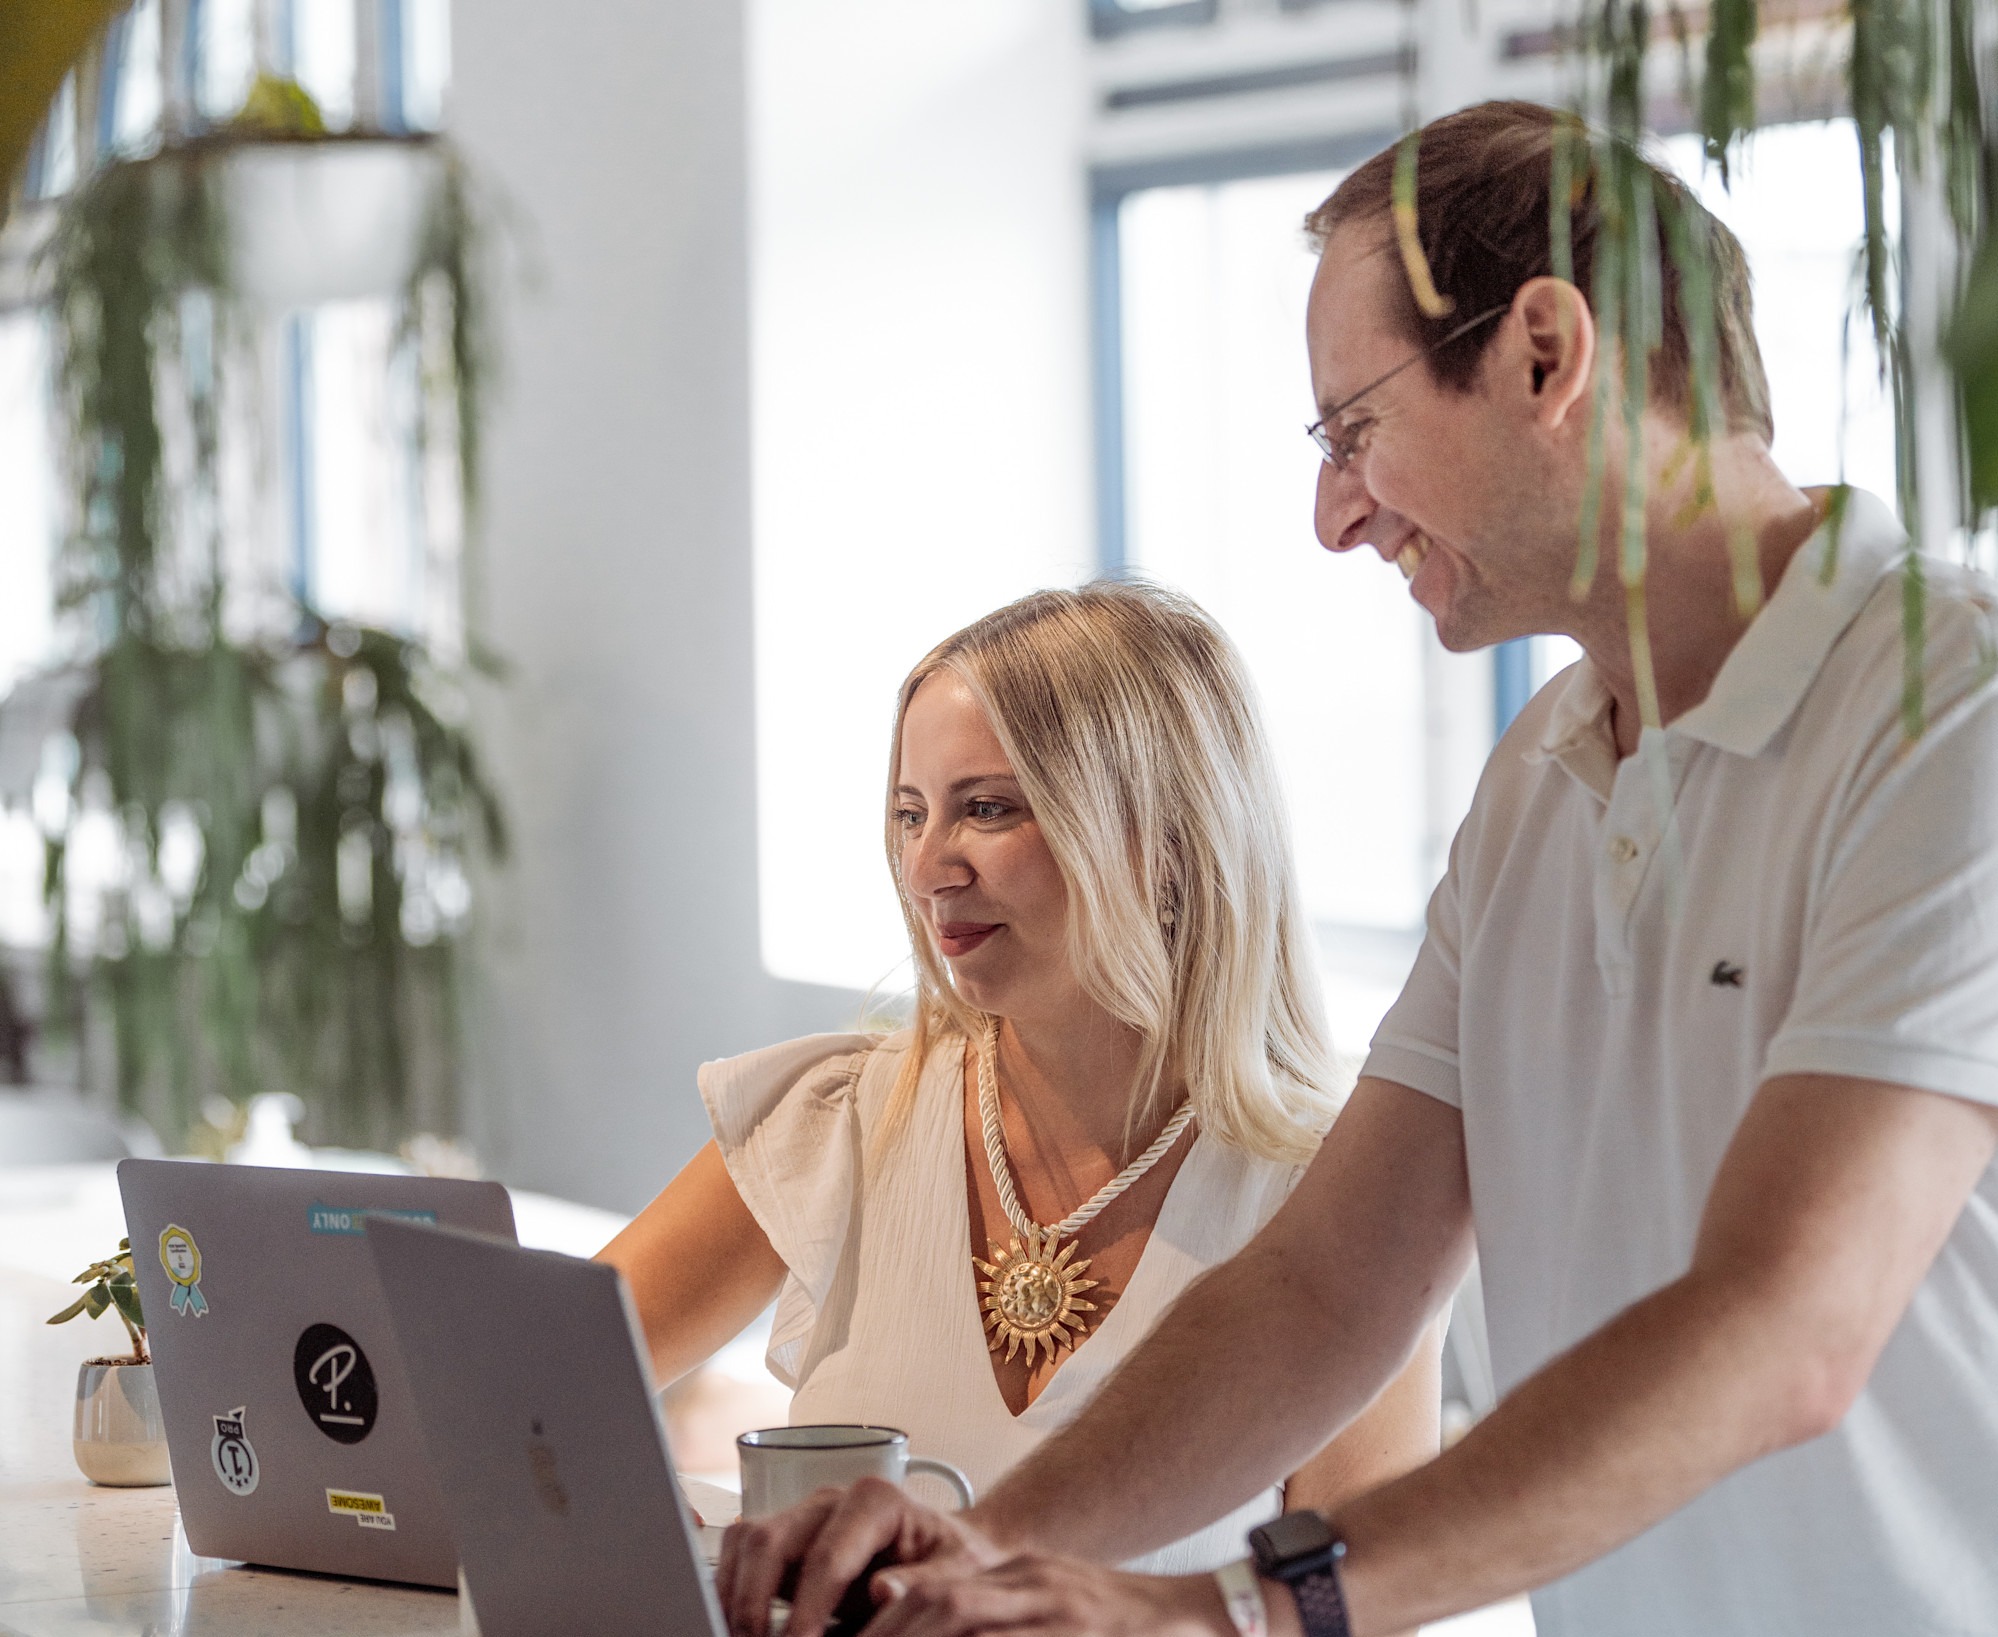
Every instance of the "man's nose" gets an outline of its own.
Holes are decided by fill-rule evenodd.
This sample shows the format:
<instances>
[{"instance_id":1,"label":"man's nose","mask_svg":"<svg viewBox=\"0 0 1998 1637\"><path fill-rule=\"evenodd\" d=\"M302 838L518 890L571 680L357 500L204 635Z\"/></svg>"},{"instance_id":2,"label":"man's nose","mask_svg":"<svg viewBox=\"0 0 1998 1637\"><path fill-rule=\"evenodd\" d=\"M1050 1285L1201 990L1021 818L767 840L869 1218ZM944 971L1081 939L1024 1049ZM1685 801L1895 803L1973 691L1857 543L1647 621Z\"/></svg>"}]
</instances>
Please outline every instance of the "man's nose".
<instances>
[{"instance_id":1,"label":"man's nose","mask_svg":"<svg viewBox=\"0 0 1998 1637\"><path fill-rule=\"evenodd\" d=\"M1364 525L1375 513L1376 505L1357 471L1342 470L1331 462L1322 460L1318 472L1314 516L1315 530L1324 548L1334 552L1344 552L1369 542Z\"/></svg>"}]
</instances>

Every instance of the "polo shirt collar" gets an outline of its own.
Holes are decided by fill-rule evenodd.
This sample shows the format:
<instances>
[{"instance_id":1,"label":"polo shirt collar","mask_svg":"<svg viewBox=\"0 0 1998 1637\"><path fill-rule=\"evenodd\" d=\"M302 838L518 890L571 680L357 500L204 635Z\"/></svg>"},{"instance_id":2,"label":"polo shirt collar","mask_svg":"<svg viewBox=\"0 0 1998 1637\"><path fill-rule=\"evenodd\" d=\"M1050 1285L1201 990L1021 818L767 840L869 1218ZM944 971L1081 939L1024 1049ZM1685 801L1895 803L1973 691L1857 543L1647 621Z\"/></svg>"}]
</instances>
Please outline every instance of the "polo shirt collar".
<instances>
[{"instance_id":1,"label":"polo shirt collar","mask_svg":"<svg viewBox=\"0 0 1998 1637\"><path fill-rule=\"evenodd\" d=\"M1852 490L1839 534L1834 574L1828 585L1823 574L1831 544L1829 524L1820 526L1791 559L1773 595L1731 650L1704 701L1667 726L1666 732L1745 756L1757 756L1796 710L1836 641L1857 615L1883 574L1906 553L1907 536L1890 510L1872 494ZM1589 785L1607 787L1608 779L1590 777L1576 763L1591 760L1596 749L1608 755L1610 768L1587 771L1613 775L1615 759L1607 724L1612 695L1585 655L1551 711L1538 753L1570 766Z\"/></svg>"},{"instance_id":2,"label":"polo shirt collar","mask_svg":"<svg viewBox=\"0 0 1998 1637\"><path fill-rule=\"evenodd\" d=\"M1744 756L1757 756L1795 712L1830 651L1872 593L1884 572L1906 552L1907 536L1885 504L1863 491L1851 490L1839 534L1835 572L1828 586L1824 574L1830 543L1830 525L1822 525L1792 557L1775 592L1729 653L1705 700L1670 725L1669 731Z\"/></svg>"}]
</instances>

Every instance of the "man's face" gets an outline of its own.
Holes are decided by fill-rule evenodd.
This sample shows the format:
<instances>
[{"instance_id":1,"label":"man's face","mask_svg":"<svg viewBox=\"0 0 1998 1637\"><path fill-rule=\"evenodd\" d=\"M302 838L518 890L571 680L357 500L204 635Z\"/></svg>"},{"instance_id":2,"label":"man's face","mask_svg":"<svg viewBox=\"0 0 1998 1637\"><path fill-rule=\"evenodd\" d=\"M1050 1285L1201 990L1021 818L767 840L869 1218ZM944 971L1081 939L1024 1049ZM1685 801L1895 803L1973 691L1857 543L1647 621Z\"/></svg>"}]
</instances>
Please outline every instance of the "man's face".
<instances>
[{"instance_id":1,"label":"man's face","mask_svg":"<svg viewBox=\"0 0 1998 1637\"><path fill-rule=\"evenodd\" d=\"M1576 512L1563 454L1535 423L1531 368L1511 313L1496 319L1479 376L1467 393L1441 385L1420 361L1343 411L1342 425L1365 432L1362 449L1345 471L1325 462L1319 472L1315 524L1321 542L1335 553L1369 545L1409 577L1411 594L1432 617L1445 647L1463 652L1527 634L1560 629L1574 554ZM1405 277L1385 225L1349 223L1326 244L1310 295L1306 335L1314 393L1321 414L1421 351L1398 325L1395 282Z\"/></svg>"}]
</instances>

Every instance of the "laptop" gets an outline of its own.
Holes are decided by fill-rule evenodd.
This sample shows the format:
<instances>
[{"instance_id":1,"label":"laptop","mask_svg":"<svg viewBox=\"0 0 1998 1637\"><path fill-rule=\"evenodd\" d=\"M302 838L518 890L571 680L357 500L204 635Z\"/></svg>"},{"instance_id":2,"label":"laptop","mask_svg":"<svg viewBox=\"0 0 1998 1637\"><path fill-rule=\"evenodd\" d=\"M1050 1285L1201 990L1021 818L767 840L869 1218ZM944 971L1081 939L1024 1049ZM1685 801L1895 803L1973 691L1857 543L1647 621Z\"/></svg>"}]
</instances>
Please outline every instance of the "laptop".
<instances>
[{"instance_id":1,"label":"laptop","mask_svg":"<svg viewBox=\"0 0 1998 1637\"><path fill-rule=\"evenodd\" d=\"M612 1267L442 1228L384 1222L371 1231L369 1244L459 1539L465 1577L482 1637L693 1637L727 1637L707 1563L675 1475L651 1374L622 1277Z\"/></svg>"},{"instance_id":2,"label":"laptop","mask_svg":"<svg viewBox=\"0 0 1998 1637\"><path fill-rule=\"evenodd\" d=\"M386 1218L446 1224L513 1239L511 1200L500 1183L126 1158L118 1174L181 1515L190 1549L199 1554L286 1568L448 1587L457 1585L458 1551L366 1245L370 1225Z\"/></svg>"}]
</instances>

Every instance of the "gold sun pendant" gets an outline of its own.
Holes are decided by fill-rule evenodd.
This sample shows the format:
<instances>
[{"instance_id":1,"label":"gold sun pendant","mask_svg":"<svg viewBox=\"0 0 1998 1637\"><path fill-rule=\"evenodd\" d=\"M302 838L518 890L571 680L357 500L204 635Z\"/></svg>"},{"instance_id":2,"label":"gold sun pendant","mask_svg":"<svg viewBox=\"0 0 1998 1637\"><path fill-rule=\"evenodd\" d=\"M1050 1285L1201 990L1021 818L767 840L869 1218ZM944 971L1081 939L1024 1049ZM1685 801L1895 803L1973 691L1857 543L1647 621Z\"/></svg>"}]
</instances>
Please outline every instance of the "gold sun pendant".
<instances>
[{"instance_id":1,"label":"gold sun pendant","mask_svg":"<svg viewBox=\"0 0 1998 1637\"><path fill-rule=\"evenodd\" d=\"M993 1245L991 1263L974 1258L974 1264L985 1277L978 1285L991 1350L996 1352L1004 1341L1008 1362L1024 1347L1030 1368L1042 1347L1051 1362L1058 1348L1072 1348L1081 1338L1089 1322L1080 1315L1096 1311L1094 1304L1080 1297L1099 1282L1081 1277L1090 1265L1089 1259L1074 1259L1076 1245L1072 1242L1055 1254L1059 1236L1046 1229L1029 1228L1006 1248Z\"/></svg>"}]
</instances>

